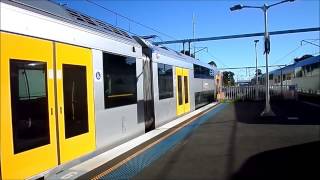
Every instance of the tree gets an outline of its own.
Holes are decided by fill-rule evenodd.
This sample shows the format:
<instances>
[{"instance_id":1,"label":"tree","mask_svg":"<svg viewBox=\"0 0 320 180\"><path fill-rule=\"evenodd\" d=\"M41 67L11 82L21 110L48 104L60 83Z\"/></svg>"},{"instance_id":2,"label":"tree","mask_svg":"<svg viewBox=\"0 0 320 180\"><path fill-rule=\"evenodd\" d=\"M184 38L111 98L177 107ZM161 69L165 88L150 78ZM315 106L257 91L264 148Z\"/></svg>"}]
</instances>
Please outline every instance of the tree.
<instances>
[{"instance_id":1,"label":"tree","mask_svg":"<svg viewBox=\"0 0 320 180\"><path fill-rule=\"evenodd\" d=\"M261 69L257 69L257 75L261 75L262 74L262 70Z\"/></svg>"},{"instance_id":2,"label":"tree","mask_svg":"<svg viewBox=\"0 0 320 180\"><path fill-rule=\"evenodd\" d=\"M233 72L229 71L224 71L223 74L223 86L231 86L235 85L234 74Z\"/></svg>"},{"instance_id":3,"label":"tree","mask_svg":"<svg viewBox=\"0 0 320 180\"><path fill-rule=\"evenodd\" d=\"M211 66L217 67L216 63L214 61L211 61L207 64L213 65Z\"/></svg>"}]
</instances>

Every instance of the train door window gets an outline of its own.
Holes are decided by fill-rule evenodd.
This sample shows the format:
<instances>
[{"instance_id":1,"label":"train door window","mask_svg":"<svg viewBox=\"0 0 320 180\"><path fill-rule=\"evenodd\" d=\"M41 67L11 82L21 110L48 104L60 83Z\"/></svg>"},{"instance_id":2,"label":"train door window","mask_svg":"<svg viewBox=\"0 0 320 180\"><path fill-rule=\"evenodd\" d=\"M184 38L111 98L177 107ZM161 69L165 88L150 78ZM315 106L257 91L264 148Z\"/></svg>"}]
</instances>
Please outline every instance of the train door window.
<instances>
[{"instance_id":1,"label":"train door window","mask_svg":"<svg viewBox=\"0 0 320 180\"><path fill-rule=\"evenodd\" d=\"M48 108L47 83L46 73L47 65L43 62L16 60L10 60L10 75L11 97L12 120L14 153L16 154L25 151L48 144L50 143L49 126Z\"/></svg>"},{"instance_id":2,"label":"train door window","mask_svg":"<svg viewBox=\"0 0 320 180\"><path fill-rule=\"evenodd\" d=\"M136 66L136 62L135 58L116 55L105 53L103 53L104 86L104 90L105 108L111 108L116 107L133 104L137 102L137 89Z\"/></svg>"},{"instance_id":3,"label":"train door window","mask_svg":"<svg viewBox=\"0 0 320 180\"><path fill-rule=\"evenodd\" d=\"M173 97L173 74L172 67L173 66L169 65L158 63L158 81L159 95L159 99L162 99L169 98Z\"/></svg>"},{"instance_id":4,"label":"train door window","mask_svg":"<svg viewBox=\"0 0 320 180\"><path fill-rule=\"evenodd\" d=\"M307 72L311 72L311 65L307 65L306 68Z\"/></svg>"},{"instance_id":5,"label":"train door window","mask_svg":"<svg viewBox=\"0 0 320 180\"><path fill-rule=\"evenodd\" d=\"M188 91L188 77L186 76L184 76L184 85L185 99L185 103L188 103L189 101L188 96L189 98Z\"/></svg>"},{"instance_id":6,"label":"train door window","mask_svg":"<svg viewBox=\"0 0 320 180\"><path fill-rule=\"evenodd\" d=\"M178 75L178 99L179 105L182 105L183 104L182 91L182 76Z\"/></svg>"},{"instance_id":7,"label":"train door window","mask_svg":"<svg viewBox=\"0 0 320 180\"><path fill-rule=\"evenodd\" d=\"M306 76L306 66L302 66L302 76Z\"/></svg>"},{"instance_id":8,"label":"train door window","mask_svg":"<svg viewBox=\"0 0 320 180\"><path fill-rule=\"evenodd\" d=\"M302 77L302 68L301 67L297 67L295 70L295 77Z\"/></svg>"},{"instance_id":9,"label":"train door window","mask_svg":"<svg viewBox=\"0 0 320 180\"><path fill-rule=\"evenodd\" d=\"M83 134L88 132L88 120L87 97L87 88L86 84L87 80L86 75L86 66L62 64L63 79L63 83L64 103L64 110L65 132L65 137L68 138Z\"/></svg>"}]
</instances>

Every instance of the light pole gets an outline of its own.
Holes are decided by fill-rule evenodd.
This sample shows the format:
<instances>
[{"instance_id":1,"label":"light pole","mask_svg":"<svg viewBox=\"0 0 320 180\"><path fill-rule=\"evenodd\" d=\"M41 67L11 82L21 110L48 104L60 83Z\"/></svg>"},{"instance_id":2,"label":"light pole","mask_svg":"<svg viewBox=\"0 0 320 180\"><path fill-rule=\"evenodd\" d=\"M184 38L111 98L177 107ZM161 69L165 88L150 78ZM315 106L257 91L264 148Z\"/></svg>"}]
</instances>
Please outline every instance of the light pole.
<instances>
[{"instance_id":1,"label":"light pole","mask_svg":"<svg viewBox=\"0 0 320 180\"><path fill-rule=\"evenodd\" d=\"M255 48L256 62L256 82L255 95L255 99L258 100L258 83L259 85L258 80L258 71L257 66L258 62L257 55L257 42L258 44L259 40L254 40L255 44Z\"/></svg>"},{"instance_id":2,"label":"light pole","mask_svg":"<svg viewBox=\"0 0 320 180\"><path fill-rule=\"evenodd\" d=\"M232 11L239 10L245 8L254 8L261 9L264 13L264 26L265 30L264 37L265 53L266 67L266 102L264 111L261 114L261 116L273 116L275 115L271 109L270 105L270 101L269 82L268 61L268 55L270 51L270 40L267 28L268 23L267 22L267 11L270 7L287 2L292 2L295 0L286 0L270 5L265 4L262 6L244 6L239 4L234 6L229 9Z\"/></svg>"}]
</instances>

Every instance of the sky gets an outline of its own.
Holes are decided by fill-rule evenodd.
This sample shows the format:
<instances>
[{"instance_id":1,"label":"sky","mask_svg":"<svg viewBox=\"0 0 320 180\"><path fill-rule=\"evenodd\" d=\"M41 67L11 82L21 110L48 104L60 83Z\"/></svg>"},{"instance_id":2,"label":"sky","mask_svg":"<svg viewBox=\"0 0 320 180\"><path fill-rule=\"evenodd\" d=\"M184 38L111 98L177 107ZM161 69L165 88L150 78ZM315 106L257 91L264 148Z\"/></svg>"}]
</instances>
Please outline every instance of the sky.
<instances>
[{"instance_id":1,"label":"sky","mask_svg":"<svg viewBox=\"0 0 320 180\"><path fill-rule=\"evenodd\" d=\"M108 1L110 0L89 0L104 7L158 31L158 33L112 13L85 0L52 0L58 3L64 4L68 7L89 15L139 35L155 35L160 36L154 41L185 39L193 38L193 14L194 16L195 38L262 32L264 32L264 22L262 9L245 9L231 12L229 8L237 4L261 6L265 3L272 4L280 1L260 1L256 0L242 1L218 0L176 0L172 1L166 0L159 1L155 0L144 1L128 0ZM257 45L258 65L265 65L265 60L263 42L263 37L248 38L198 42L191 45L199 49L202 47L208 47L208 53L204 50L196 54L196 58L204 62L215 61L219 68L255 66L255 58L254 39L260 40ZM268 11L268 30L273 31L316 27L320 27L320 1L316 0L297 0L293 2L289 2L272 7ZM301 33L271 36L271 50L269 56L269 65L289 64L292 63L294 58L299 57L305 54L319 55L320 47L306 43L301 43L302 40L306 40L315 44L320 44L320 32L308 32L306 33ZM233 71L236 75L236 80L243 80L254 76L254 69L242 69ZM172 45L164 45L177 51L182 50L182 44L174 44ZM261 68L263 73L266 68Z\"/></svg>"}]
</instances>

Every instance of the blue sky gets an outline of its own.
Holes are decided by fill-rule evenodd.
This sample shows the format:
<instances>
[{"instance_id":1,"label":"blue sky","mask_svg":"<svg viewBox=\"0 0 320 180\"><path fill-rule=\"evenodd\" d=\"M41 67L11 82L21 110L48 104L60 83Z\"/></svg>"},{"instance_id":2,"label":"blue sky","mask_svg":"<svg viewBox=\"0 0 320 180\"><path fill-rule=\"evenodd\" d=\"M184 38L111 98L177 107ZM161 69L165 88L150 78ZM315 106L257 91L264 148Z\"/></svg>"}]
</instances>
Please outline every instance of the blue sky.
<instances>
[{"instance_id":1,"label":"blue sky","mask_svg":"<svg viewBox=\"0 0 320 180\"><path fill-rule=\"evenodd\" d=\"M167 0L161 1L152 0L146 1L136 1L122 0L118 1L100 0L91 0L107 8L160 31L177 39L192 38L192 20L193 12L195 15L195 37L206 37L247 33L264 32L263 13L260 9L246 9L232 12L228 9L235 4L253 5L260 6L264 3L271 4L280 1L260 1L256 0L246 1L235 1L219 0L211 1L181 0L171 1ZM214 60L220 68L228 67L255 66L254 39L260 39L257 48L259 65L265 65L265 59L263 53L263 37L249 38L225 40L201 42L195 44L196 47L209 47L208 53L204 51L197 54L197 58L204 62L208 62ZM315 27L320 27L320 1L316 0L296 0L295 2L282 4L271 8L268 12L269 24L268 29L271 31ZM310 32L306 33L271 36L271 49L269 61L269 65L280 64L290 64L295 57L299 57L305 54L311 54L318 55L320 50L319 47L305 43L301 46L300 41L307 39L320 39L320 32ZM123 18L117 17L111 13L84 0L53 0L60 3L64 3L69 7L112 24L140 35L157 34L160 38L156 40L173 40L173 39L135 24ZM246 79L254 74L254 69L248 70L243 69L234 71L237 79ZM166 45L174 50L182 50L182 44ZM314 43L319 44L320 40L309 40Z\"/></svg>"}]
</instances>

